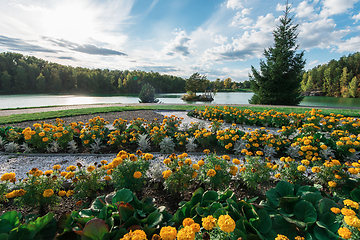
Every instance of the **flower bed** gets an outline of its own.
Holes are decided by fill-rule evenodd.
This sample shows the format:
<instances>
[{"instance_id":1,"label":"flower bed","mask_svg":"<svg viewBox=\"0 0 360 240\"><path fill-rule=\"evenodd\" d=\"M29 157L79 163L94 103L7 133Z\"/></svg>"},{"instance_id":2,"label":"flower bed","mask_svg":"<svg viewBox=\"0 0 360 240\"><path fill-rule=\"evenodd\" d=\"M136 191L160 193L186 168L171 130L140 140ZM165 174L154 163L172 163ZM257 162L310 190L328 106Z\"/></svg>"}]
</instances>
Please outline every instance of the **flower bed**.
<instances>
[{"instance_id":1,"label":"flower bed","mask_svg":"<svg viewBox=\"0 0 360 240\"><path fill-rule=\"evenodd\" d=\"M164 152L171 152L177 149L196 150L200 146L236 154L240 157L231 159L227 154L219 156L206 148L204 160L194 161L185 153L179 155L171 154L164 160L163 165L150 169L151 154L119 152L112 162L102 162L92 166L72 166L64 171L57 165L51 170L30 169L27 180L17 181L13 173L4 174L1 178L0 193L6 199L15 197L17 204L36 207L43 211L56 205L61 197L71 196L81 201L94 199L96 191L111 183L120 193L96 198L90 208L64 216L58 223L62 228L53 229L60 239L65 236L77 234L95 238L90 229L96 228L101 237L107 236L111 239L131 239L130 235L143 237L143 232L130 231L135 226L144 231L148 239L160 236L164 239L181 239L186 235L199 239L287 239L316 239L359 238L358 203L360 199L360 191L357 177L360 171L359 155L360 123L358 119L335 116L323 116L320 111L314 110L300 114L285 114L272 111L257 112L239 111L235 108L215 108L194 112L190 115L213 121L209 130L196 123L180 128L181 119L174 116L166 117L161 124L155 121L148 123L141 119L136 119L129 124L120 119L112 123L116 130L112 131L105 127L106 121L100 118L91 119L87 124L73 123L66 126L59 120L57 126L42 123L26 129L2 129L2 139L8 144L24 144L38 151L49 151L56 147L72 151L80 147L98 151L105 142L110 146L147 150L156 145ZM203 186L194 192L190 201L181 203L177 212L170 216L163 208L154 207L148 199L141 201L128 189L135 191L143 188L150 181L156 181L162 184L173 197L183 194L191 184ZM237 199L233 191L225 190L231 182L242 181L250 188L254 189L270 179L280 182L275 187L267 191L265 201L257 202L253 199ZM236 124L282 127L277 134L271 134L264 128L246 132L240 130ZM50 213L37 222L44 222L43 226L53 226L55 221ZM20 216L13 213L5 213L0 219L12 219ZM65 191L62 185L63 181L70 181L73 186ZM221 125L223 121L234 124L229 129L222 129ZM70 223L78 222L77 228Z\"/></svg>"}]
</instances>

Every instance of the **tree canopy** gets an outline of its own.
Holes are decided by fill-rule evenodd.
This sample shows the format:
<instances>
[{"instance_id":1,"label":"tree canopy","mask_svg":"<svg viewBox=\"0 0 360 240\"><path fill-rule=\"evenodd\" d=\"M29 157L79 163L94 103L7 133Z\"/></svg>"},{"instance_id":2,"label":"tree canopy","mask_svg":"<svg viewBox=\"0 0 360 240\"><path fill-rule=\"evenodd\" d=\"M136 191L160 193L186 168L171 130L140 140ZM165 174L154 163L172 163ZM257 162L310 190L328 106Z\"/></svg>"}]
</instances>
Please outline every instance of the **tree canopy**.
<instances>
[{"instance_id":1,"label":"tree canopy","mask_svg":"<svg viewBox=\"0 0 360 240\"><path fill-rule=\"evenodd\" d=\"M280 19L280 23L273 32L274 40L274 46L264 50L264 55L266 59L266 62L260 60L260 73L251 65L252 75L250 75L251 88L254 93L253 97L248 102L252 104L289 105L298 105L303 98L301 95L301 88L300 84L302 80L302 72L305 65L305 60L303 60L304 52L296 53L299 46L296 41L298 34L298 24L294 24L292 17L289 16L291 6L287 2L284 14Z\"/></svg>"}]
</instances>

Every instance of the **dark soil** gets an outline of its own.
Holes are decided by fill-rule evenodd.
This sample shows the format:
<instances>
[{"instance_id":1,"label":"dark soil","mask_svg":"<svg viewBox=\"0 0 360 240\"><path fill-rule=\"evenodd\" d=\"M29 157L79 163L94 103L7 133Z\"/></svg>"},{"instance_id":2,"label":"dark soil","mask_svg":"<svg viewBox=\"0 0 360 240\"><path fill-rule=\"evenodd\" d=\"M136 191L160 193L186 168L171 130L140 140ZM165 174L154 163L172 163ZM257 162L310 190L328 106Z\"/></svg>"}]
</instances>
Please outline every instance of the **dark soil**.
<instances>
[{"instance_id":1,"label":"dark soil","mask_svg":"<svg viewBox=\"0 0 360 240\"><path fill-rule=\"evenodd\" d=\"M139 199L146 197L152 197L156 207L165 206L168 213L173 214L177 211L180 201L189 201L194 191L201 186L198 184L194 184L189 187L187 191L179 195L174 196L164 189L162 183L155 184L153 183L149 184L136 194ZM112 112L78 116L61 118L67 123L81 121L85 123L90 119L94 117L99 116L112 123L116 119L121 118L127 120L133 120L133 118L143 118L150 121L156 118L160 121L164 120L162 115L150 110L138 110L136 111ZM239 200L246 198L250 199L258 196L256 203L258 203L265 198L265 192L269 189L275 186L276 183L269 181L258 186L258 189L249 189L240 179L239 181L230 183L229 189L233 191ZM78 200L71 197L63 197L59 205L52 209L47 210L55 213L55 218L59 219L63 213L70 212L76 210L80 210L84 208L88 208L93 199L84 199L80 205ZM15 205L11 198L8 202L4 203L0 211L0 215L5 212L15 210L21 212L24 216L28 214L40 214L39 209L21 208ZM31 126L35 123L39 123L41 121L28 121L9 125L13 127L18 127L25 128ZM114 191L113 187L109 186L97 194L97 196L105 195ZM48 119L44 122L51 123L55 122L55 119Z\"/></svg>"}]
</instances>

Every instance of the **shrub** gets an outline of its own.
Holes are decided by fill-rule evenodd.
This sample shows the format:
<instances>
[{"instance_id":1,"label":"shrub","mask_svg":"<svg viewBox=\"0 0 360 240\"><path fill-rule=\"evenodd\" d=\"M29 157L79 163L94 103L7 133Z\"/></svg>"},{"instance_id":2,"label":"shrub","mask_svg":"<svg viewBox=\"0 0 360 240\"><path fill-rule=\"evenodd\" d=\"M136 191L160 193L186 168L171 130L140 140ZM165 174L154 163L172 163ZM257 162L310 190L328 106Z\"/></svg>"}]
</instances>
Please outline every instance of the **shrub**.
<instances>
[{"instance_id":1,"label":"shrub","mask_svg":"<svg viewBox=\"0 0 360 240\"><path fill-rule=\"evenodd\" d=\"M154 87L147 83L148 84L143 85L141 91L139 95L139 103L156 103L160 101L155 97L155 91Z\"/></svg>"}]
</instances>

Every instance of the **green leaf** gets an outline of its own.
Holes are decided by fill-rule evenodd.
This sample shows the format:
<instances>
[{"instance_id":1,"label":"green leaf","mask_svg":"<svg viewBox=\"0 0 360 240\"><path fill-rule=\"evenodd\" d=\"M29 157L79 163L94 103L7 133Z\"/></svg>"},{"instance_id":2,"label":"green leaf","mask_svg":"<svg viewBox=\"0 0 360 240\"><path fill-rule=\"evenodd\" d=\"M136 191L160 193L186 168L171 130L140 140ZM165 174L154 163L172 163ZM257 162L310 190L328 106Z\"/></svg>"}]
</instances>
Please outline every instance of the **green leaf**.
<instances>
[{"instance_id":1,"label":"green leaf","mask_svg":"<svg viewBox=\"0 0 360 240\"><path fill-rule=\"evenodd\" d=\"M221 215L225 215L228 213L222 208L221 208L217 210L213 213L213 217L215 218L219 218Z\"/></svg>"},{"instance_id":2,"label":"green leaf","mask_svg":"<svg viewBox=\"0 0 360 240\"><path fill-rule=\"evenodd\" d=\"M219 196L217 192L213 191L206 191L203 195L202 201L211 201L209 202L217 201L219 198Z\"/></svg>"},{"instance_id":3,"label":"green leaf","mask_svg":"<svg viewBox=\"0 0 360 240\"><path fill-rule=\"evenodd\" d=\"M5 219L1 219L0 222L0 234L3 233L9 233L13 228L14 230L14 225L9 221Z\"/></svg>"},{"instance_id":4,"label":"green leaf","mask_svg":"<svg viewBox=\"0 0 360 240\"><path fill-rule=\"evenodd\" d=\"M117 193L113 196L112 201L113 204L121 202L126 203L128 203L132 201L133 199L133 192L128 189L124 188L120 190L116 192Z\"/></svg>"},{"instance_id":5,"label":"green leaf","mask_svg":"<svg viewBox=\"0 0 360 240\"><path fill-rule=\"evenodd\" d=\"M128 229L133 226L140 226L141 224L141 222L139 221L140 220L134 217L129 218L126 222L125 222L123 227L126 229Z\"/></svg>"},{"instance_id":6,"label":"green leaf","mask_svg":"<svg viewBox=\"0 0 360 240\"><path fill-rule=\"evenodd\" d=\"M124 221L125 221L131 217L134 216L134 209L132 209L123 205L120 205L119 208L119 215L121 220Z\"/></svg>"},{"instance_id":7,"label":"green leaf","mask_svg":"<svg viewBox=\"0 0 360 240\"><path fill-rule=\"evenodd\" d=\"M18 226L20 223L20 219L22 218L22 214L20 212L14 211L10 211L3 213L0 217L0 225L2 225L2 220L7 220L13 227L13 228ZM0 230L1 232L1 228Z\"/></svg>"},{"instance_id":8,"label":"green leaf","mask_svg":"<svg viewBox=\"0 0 360 240\"><path fill-rule=\"evenodd\" d=\"M290 239L294 239L297 235L296 225L288 222L281 216L278 215L273 218L272 225L272 231L273 229L276 233L281 234L286 236Z\"/></svg>"},{"instance_id":9,"label":"green leaf","mask_svg":"<svg viewBox=\"0 0 360 240\"><path fill-rule=\"evenodd\" d=\"M9 235L9 239L24 240L28 240L33 239L36 234L35 226L26 224L23 224L18 227L13 229L10 233Z\"/></svg>"},{"instance_id":10,"label":"green leaf","mask_svg":"<svg viewBox=\"0 0 360 240\"><path fill-rule=\"evenodd\" d=\"M43 229L48 223L54 219L54 215L56 215L52 212L49 212L49 213L42 217L37 218L36 220L29 223L30 224L34 226L35 226L35 232L37 233Z\"/></svg>"},{"instance_id":11,"label":"green leaf","mask_svg":"<svg viewBox=\"0 0 360 240\"><path fill-rule=\"evenodd\" d=\"M161 213L157 212L153 212L147 217L146 224L147 224L149 228L151 228L155 227L160 224L163 219L163 215Z\"/></svg>"},{"instance_id":12,"label":"green leaf","mask_svg":"<svg viewBox=\"0 0 360 240\"><path fill-rule=\"evenodd\" d=\"M324 198L320 195L322 194L315 193L313 192L309 192L305 194L300 198L309 202L316 208L318 206L318 202L322 199Z\"/></svg>"},{"instance_id":13,"label":"green leaf","mask_svg":"<svg viewBox=\"0 0 360 240\"><path fill-rule=\"evenodd\" d=\"M86 224L82 232L81 239L84 240L103 240L105 236L105 235L109 233L109 228L105 221L101 219L100 219L95 218L86 223Z\"/></svg>"},{"instance_id":14,"label":"green leaf","mask_svg":"<svg viewBox=\"0 0 360 240\"><path fill-rule=\"evenodd\" d=\"M307 223L314 223L317 219L317 213L315 208L314 207L311 203L304 200L302 200L296 204L294 210L295 217L301 221Z\"/></svg>"},{"instance_id":15,"label":"green leaf","mask_svg":"<svg viewBox=\"0 0 360 240\"><path fill-rule=\"evenodd\" d=\"M281 197L290 196L294 196L294 186L290 183L286 181L280 181L276 186L275 188L277 192L278 192Z\"/></svg>"},{"instance_id":16,"label":"green leaf","mask_svg":"<svg viewBox=\"0 0 360 240\"><path fill-rule=\"evenodd\" d=\"M53 217L50 222L43 227L41 229L36 235L34 238L35 239L54 239L58 229L57 228L57 222Z\"/></svg>"},{"instance_id":17,"label":"green leaf","mask_svg":"<svg viewBox=\"0 0 360 240\"><path fill-rule=\"evenodd\" d=\"M321 195L320 191L316 188L315 187L306 185L307 186L301 186L298 190L296 194L297 196L301 197L306 194L311 193L315 193Z\"/></svg>"},{"instance_id":18,"label":"green leaf","mask_svg":"<svg viewBox=\"0 0 360 240\"><path fill-rule=\"evenodd\" d=\"M203 215L207 212L208 212L208 209L206 208L201 207L198 205L199 206L195 206L197 207L195 208L198 215L200 215L202 217L207 217Z\"/></svg>"},{"instance_id":19,"label":"green leaf","mask_svg":"<svg viewBox=\"0 0 360 240\"><path fill-rule=\"evenodd\" d=\"M272 226L272 222L270 217L266 210L259 210L257 213L259 217L260 223L258 227L257 228L258 231L263 234L268 232L270 231Z\"/></svg>"},{"instance_id":20,"label":"green leaf","mask_svg":"<svg viewBox=\"0 0 360 240\"><path fill-rule=\"evenodd\" d=\"M233 191L229 190L224 193L220 195L219 201L225 201L229 199L232 199L234 195L235 195Z\"/></svg>"},{"instance_id":21,"label":"green leaf","mask_svg":"<svg viewBox=\"0 0 360 240\"><path fill-rule=\"evenodd\" d=\"M316 226L315 224L313 231L316 238L316 239L321 240L338 240L339 238L339 236L333 233L326 228L320 223L316 222Z\"/></svg>"},{"instance_id":22,"label":"green leaf","mask_svg":"<svg viewBox=\"0 0 360 240\"><path fill-rule=\"evenodd\" d=\"M328 228L331 232L336 233L340 226L340 223L336 222L336 215L331 212L327 212L323 214L320 219L321 223L325 224L326 228Z\"/></svg>"},{"instance_id":23,"label":"green leaf","mask_svg":"<svg viewBox=\"0 0 360 240\"><path fill-rule=\"evenodd\" d=\"M323 198L325 199L320 200L318 206L319 206L318 209L320 213L320 215L324 214L326 212L331 212L330 208L331 209L333 207L339 207L334 201L328 198Z\"/></svg>"},{"instance_id":24,"label":"green leaf","mask_svg":"<svg viewBox=\"0 0 360 240\"><path fill-rule=\"evenodd\" d=\"M98 212L103 209L104 206L106 206L105 196L100 196L96 198L93 202L90 208L93 211Z\"/></svg>"},{"instance_id":25,"label":"green leaf","mask_svg":"<svg viewBox=\"0 0 360 240\"><path fill-rule=\"evenodd\" d=\"M105 205L101 210L99 213L98 218L105 220L107 219L108 210L108 206Z\"/></svg>"},{"instance_id":26,"label":"green leaf","mask_svg":"<svg viewBox=\"0 0 360 240\"><path fill-rule=\"evenodd\" d=\"M71 214L72 213L64 213L59 219L57 224L59 233L61 233L67 230L71 230L71 225L73 221Z\"/></svg>"},{"instance_id":27,"label":"green leaf","mask_svg":"<svg viewBox=\"0 0 360 240\"><path fill-rule=\"evenodd\" d=\"M271 205L271 207L275 208L279 206L280 202L280 200L279 200L281 196L277 191L275 188L271 188L273 189L269 189L266 193L266 196L270 205Z\"/></svg>"},{"instance_id":28,"label":"green leaf","mask_svg":"<svg viewBox=\"0 0 360 240\"><path fill-rule=\"evenodd\" d=\"M191 200L191 205L194 206L198 203L201 202L204 191L204 189L202 188L197 189L195 192L194 192L192 197Z\"/></svg>"},{"instance_id":29,"label":"green leaf","mask_svg":"<svg viewBox=\"0 0 360 240\"><path fill-rule=\"evenodd\" d=\"M359 202L360 202L360 190L359 188L355 188L357 189L352 190L350 194L351 197L354 201Z\"/></svg>"},{"instance_id":30,"label":"green leaf","mask_svg":"<svg viewBox=\"0 0 360 240\"><path fill-rule=\"evenodd\" d=\"M209 214L211 215L216 211L221 208L222 208L222 204L221 204L218 202L214 202L210 205L209 209L210 207Z\"/></svg>"},{"instance_id":31,"label":"green leaf","mask_svg":"<svg viewBox=\"0 0 360 240\"><path fill-rule=\"evenodd\" d=\"M85 210L81 210L79 213L79 216L82 217L92 217L94 213L93 212L91 209L83 209Z\"/></svg>"},{"instance_id":32,"label":"green leaf","mask_svg":"<svg viewBox=\"0 0 360 240\"><path fill-rule=\"evenodd\" d=\"M9 236L9 234L5 233L1 233L0 236L0 240L8 240Z\"/></svg>"}]
</instances>

